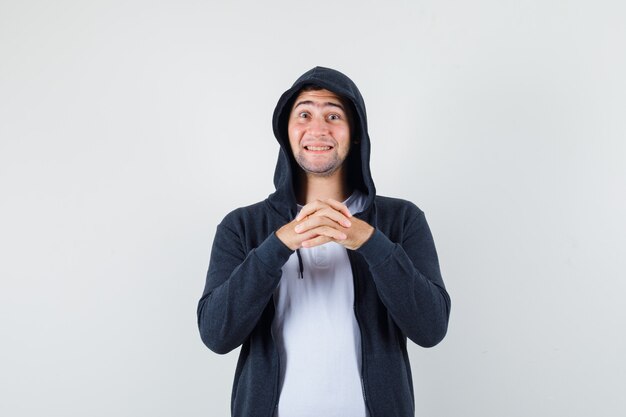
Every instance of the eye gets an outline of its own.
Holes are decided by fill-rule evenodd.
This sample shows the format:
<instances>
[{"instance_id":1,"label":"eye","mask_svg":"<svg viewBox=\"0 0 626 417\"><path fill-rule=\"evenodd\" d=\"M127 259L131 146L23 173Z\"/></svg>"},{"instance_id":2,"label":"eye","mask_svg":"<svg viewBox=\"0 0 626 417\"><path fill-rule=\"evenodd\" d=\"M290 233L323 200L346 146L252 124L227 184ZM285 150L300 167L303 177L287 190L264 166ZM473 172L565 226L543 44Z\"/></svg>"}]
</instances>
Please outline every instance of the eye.
<instances>
[{"instance_id":1,"label":"eye","mask_svg":"<svg viewBox=\"0 0 626 417\"><path fill-rule=\"evenodd\" d=\"M329 121L330 120L340 120L341 118L341 116L339 114L333 113L328 116Z\"/></svg>"},{"instance_id":2,"label":"eye","mask_svg":"<svg viewBox=\"0 0 626 417\"><path fill-rule=\"evenodd\" d=\"M299 118L307 118L309 117L309 113L305 111L301 112L298 115Z\"/></svg>"}]
</instances>

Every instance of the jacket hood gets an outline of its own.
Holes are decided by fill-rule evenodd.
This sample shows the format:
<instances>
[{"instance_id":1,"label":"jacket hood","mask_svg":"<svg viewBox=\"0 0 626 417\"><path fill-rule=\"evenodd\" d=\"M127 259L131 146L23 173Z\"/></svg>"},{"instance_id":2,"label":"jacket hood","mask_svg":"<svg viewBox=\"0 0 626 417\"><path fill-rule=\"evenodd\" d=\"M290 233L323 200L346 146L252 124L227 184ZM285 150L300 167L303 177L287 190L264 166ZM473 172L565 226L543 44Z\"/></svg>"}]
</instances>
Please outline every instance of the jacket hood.
<instances>
[{"instance_id":1,"label":"jacket hood","mask_svg":"<svg viewBox=\"0 0 626 417\"><path fill-rule=\"evenodd\" d=\"M364 101L357 87L352 80L342 73L336 70L318 66L306 72L295 81L291 88L284 92L278 101L273 114L273 128L274 134L280 145L280 149L274 175L274 183L276 190L268 199L271 206L283 217L288 221L295 217L297 208L294 189L296 169L300 169L294 159L290 148L287 130L287 125L292 105L303 87L313 85L329 90L347 100L352 107L351 132L351 149L347 160L348 168L348 179L350 186L363 192L367 197L365 211L370 207L375 196L375 189L370 170L370 141L368 133L366 111Z\"/></svg>"}]
</instances>

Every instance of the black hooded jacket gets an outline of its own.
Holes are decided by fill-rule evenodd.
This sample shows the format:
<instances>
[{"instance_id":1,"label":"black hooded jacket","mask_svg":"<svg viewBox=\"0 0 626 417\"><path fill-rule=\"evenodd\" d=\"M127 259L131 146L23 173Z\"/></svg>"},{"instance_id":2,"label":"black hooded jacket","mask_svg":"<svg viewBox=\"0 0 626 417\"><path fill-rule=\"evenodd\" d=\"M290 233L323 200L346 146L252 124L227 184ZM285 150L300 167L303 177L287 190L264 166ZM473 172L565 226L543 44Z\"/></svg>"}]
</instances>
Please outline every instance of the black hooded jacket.
<instances>
[{"instance_id":1,"label":"black hooded jacket","mask_svg":"<svg viewBox=\"0 0 626 417\"><path fill-rule=\"evenodd\" d=\"M280 98L274 112L273 127L280 149L274 177L276 191L265 200L250 206L239 208L228 214L218 226L213 244L204 292L198 304L198 324L202 340L213 352L226 353L241 346L233 387L231 402L232 415L238 417L273 417L279 400L279 356L271 330L274 313L273 294L281 279L281 269L293 252L276 237L275 231L294 218L297 210L294 188L295 162L291 154L287 133L287 121L294 99L304 86L315 85L331 91L348 100L352 107L354 130L358 144L351 149L348 159L350 185L368 195L365 210L355 216L374 226L375 231L371 238L356 251L347 250L354 277L355 299L354 311L361 330L363 395L370 417L414 416L414 404L412 378L406 346L407 337L422 347L435 346L446 334L450 308L450 298L445 289L433 240L423 212L412 203L399 199L377 196L369 167L370 145L364 101L355 84L341 72L318 66L302 75Z\"/></svg>"}]
</instances>

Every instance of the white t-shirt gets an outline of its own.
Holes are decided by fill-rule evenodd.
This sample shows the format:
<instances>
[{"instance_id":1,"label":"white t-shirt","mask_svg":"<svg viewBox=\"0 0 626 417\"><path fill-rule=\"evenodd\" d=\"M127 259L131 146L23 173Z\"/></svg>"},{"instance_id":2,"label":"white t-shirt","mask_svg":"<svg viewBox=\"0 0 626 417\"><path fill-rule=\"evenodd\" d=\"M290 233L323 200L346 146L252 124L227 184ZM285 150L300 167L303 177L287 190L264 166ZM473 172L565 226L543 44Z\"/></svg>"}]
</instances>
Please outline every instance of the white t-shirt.
<instances>
[{"instance_id":1,"label":"white t-shirt","mask_svg":"<svg viewBox=\"0 0 626 417\"><path fill-rule=\"evenodd\" d=\"M363 417L367 415L363 395L361 379L361 345L360 332L354 313L354 294L353 277L346 249L339 244L331 242L317 247L300 249L303 264L304 278L300 279L298 255L294 252L282 269L282 277L274 295L276 311L272 326L280 357L280 382L282 387L277 417ZM356 191L344 203L353 214L363 210L366 199L364 194Z\"/></svg>"}]
</instances>

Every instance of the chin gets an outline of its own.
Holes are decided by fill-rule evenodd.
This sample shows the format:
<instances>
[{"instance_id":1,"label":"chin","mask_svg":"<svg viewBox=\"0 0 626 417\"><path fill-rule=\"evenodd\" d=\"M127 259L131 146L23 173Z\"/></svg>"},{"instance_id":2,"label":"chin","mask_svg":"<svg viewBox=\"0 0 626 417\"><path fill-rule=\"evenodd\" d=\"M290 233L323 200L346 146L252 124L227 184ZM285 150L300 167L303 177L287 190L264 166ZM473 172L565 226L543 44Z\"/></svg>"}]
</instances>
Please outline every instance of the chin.
<instances>
[{"instance_id":1,"label":"chin","mask_svg":"<svg viewBox=\"0 0 626 417\"><path fill-rule=\"evenodd\" d=\"M335 163L338 161L333 161L333 163L320 164L310 163L310 161L304 161L299 158L296 158L296 161L302 170L306 173L312 175L323 177L329 177L336 173L342 165L339 163Z\"/></svg>"},{"instance_id":2,"label":"chin","mask_svg":"<svg viewBox=\"0 0 626 417\"><path fill-rule=\"evenodd\" d=\"M333 175L337 172L339 167L335 166L331 167L323 167L319 168L302 166L301 167L305 173L316 176L321 177L329 177Z\"/></svg>"}]
</instances>

